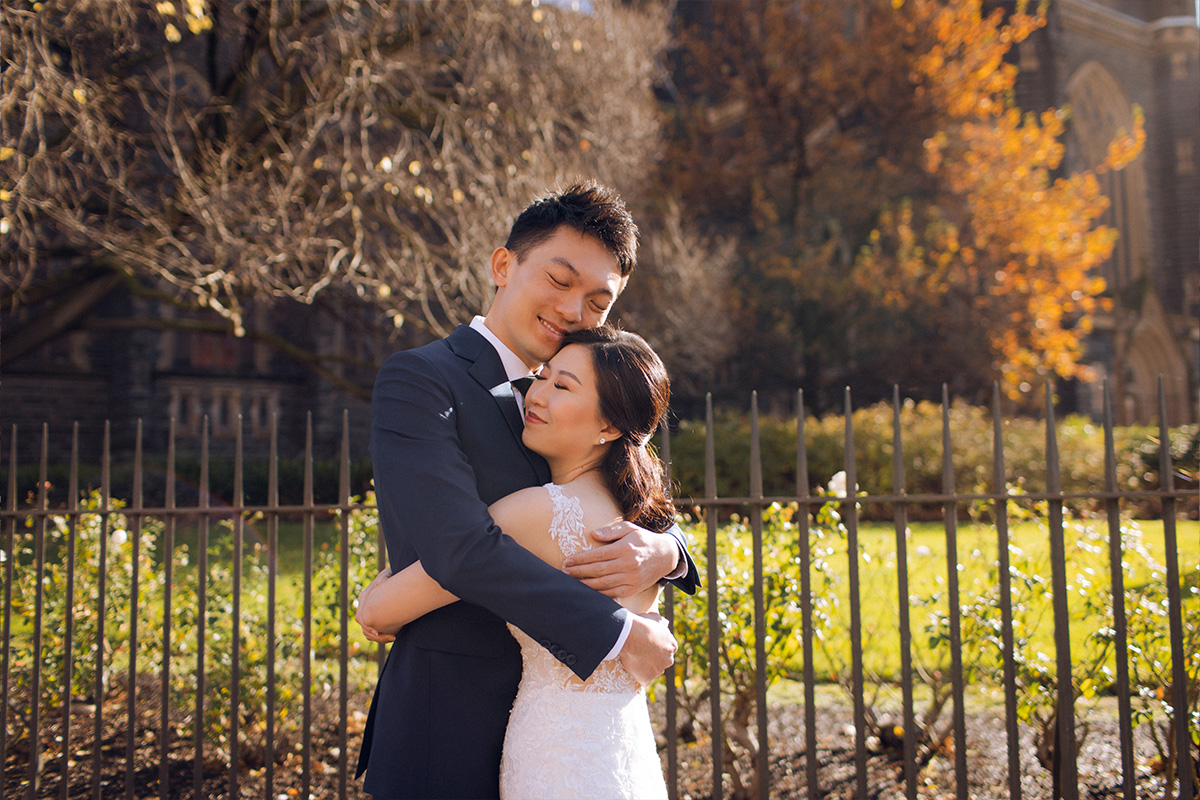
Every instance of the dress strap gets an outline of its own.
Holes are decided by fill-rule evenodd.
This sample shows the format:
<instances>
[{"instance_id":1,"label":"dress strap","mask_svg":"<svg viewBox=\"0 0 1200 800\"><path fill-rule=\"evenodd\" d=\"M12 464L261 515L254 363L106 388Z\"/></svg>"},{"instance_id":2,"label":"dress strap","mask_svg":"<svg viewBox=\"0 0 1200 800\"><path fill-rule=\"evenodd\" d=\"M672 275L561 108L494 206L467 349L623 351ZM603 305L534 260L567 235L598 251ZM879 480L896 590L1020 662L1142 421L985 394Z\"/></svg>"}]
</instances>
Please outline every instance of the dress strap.
<instances>
[{"instance_id":1,"label":"dress strap","mask_svg":"<svg viewBox=\"0 0 1200 800\"><path fill-rule=\"evenodd\" d=\"M564 493L561 487L553 483L549 483L544 487L548 490L553 506L553 512L550 533L563 555L568 556L589 549L589 543L583 523L583 513L581 504L578 498Z\"/></svg>"}]
</instances>

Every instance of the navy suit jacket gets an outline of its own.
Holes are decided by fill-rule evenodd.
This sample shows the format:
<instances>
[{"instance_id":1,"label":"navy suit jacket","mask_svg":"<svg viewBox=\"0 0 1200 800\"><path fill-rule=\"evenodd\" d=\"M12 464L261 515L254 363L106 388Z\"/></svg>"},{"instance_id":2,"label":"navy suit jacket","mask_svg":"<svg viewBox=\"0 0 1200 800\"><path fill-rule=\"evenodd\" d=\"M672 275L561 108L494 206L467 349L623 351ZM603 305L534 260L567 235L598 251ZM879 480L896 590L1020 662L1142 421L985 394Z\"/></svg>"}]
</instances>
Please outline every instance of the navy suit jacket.
<instances>
[{"instance_id":1,"label":"navy suit jacket","mask_svg":"<svg viewBox=\"0 0 1200 800\"><path fill-rule=\"evenodd\" d=\"M503 622L510 621L555 654L581 678L586 678L609 652L622 630L627 611L612 600L548 565L501 533L488 514L487 505L510 493L550 481L546 462L520 444L523 421L497 352L478 332L462 325L446 339L390 357L378 374L373 395L371 449L380 521L393 571L420 560L428 574L461 599L403 627L391 648L372 701L357 772L366 771L365 790L379 798L497 797L501 744L522 668L518 647ZM689 571L676 583L685 591L695 591L697 570L684 549Z\"/></svg>"}]
</instances>

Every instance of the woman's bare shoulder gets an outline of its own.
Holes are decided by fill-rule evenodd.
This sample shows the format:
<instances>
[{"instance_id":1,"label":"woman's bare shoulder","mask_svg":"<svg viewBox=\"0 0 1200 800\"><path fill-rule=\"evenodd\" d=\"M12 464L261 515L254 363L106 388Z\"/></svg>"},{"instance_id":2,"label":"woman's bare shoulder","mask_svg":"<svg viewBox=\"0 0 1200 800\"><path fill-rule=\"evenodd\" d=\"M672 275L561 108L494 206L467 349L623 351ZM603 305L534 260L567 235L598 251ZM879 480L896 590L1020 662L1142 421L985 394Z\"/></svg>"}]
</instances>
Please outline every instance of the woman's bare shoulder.
<instances>
[{"instance_id":1,"label":"woman's bare shoulder","mask_svg":"<svg viewBox=\"0 0 1200 800\"><path fill-rule=\"evenodd\" d=\"M588 532L618 521L622 518L620 508L606 487L599 480L577 479L563 488L564 493L576 499L579 504L584 526ZM589 539L592 545L598 544L589 534Z\"/></svg>"},{"instance_id":2,"label":"woman's bare shoulder","mask_svg":"<svg viewBox=\"0 0 1200 800\"><path fill-rule=\"evenodd\" d=\"M538 539L545 538L553 517L553 504L548 489L542 485L517 491L502 498L488 507L493 520L503 532L515 539L528 549L532 549L531 544Z\"/></svg>"}]
</instances>

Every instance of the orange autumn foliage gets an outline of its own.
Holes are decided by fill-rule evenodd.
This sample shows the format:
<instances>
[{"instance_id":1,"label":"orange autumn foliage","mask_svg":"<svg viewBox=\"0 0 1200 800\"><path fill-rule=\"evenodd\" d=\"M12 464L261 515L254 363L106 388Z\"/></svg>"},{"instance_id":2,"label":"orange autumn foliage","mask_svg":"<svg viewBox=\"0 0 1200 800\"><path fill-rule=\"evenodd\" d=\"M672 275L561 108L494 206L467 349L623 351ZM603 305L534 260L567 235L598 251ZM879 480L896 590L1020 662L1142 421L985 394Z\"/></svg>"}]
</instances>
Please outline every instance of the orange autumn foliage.
<instances>
[{"instance_id":1,"label":"orange autumn foliage","mask_svg":"<svg viewBox=\"0 0 1200 800\"><path fill-rule=\"evenodd\" d=\"M902 195L924 179L922 142L935 125L926 103L914 102L910 74L927 34L910 26L889 0L718 0L678 5L679 31L669 129L657 192L678 199L701 226L738 243L738 268L732 280L729 305L738 339L737 354L727 369L730 381L764 390L792 391L798 376L810 390L845 381L844 365L854 361L851 329L857 310L850 265L866 234L872 229L881 199Z\"/></svg>"},{"instance_id":2,"label":"orange autumn foliage","mask_svg":"<svg viewBox=\"0 0 1200 800\"><path fill-rule=\"evenodd\" d=\"M678 199L704 229L738 242L730 302L737 356L727 368L730 382L782 393L799 381L817 404L835 402L846 384L872 398L897 383L915 395L936 396L947 380L956 395L986 402L994 379L1010 394L1049 378L1087 378L1082 349L1093 318L1108 302L1097 269L1112 252L1116 231L1099 223L1107 205L1095 175L1122 167L1139 154L1145 136L1138 110L1133 128L1114 141L1105 161L1073 176L1063 175L1067 110L1023 113L1014 100L1018 70L1012 50L1046 23L1045 10L1021 3L1015 13L991 12L978 0L717 0L679 6L679 46L658 192Z\"/></svg>"},{"instance_id":3,"label":"orange autumn foliage","mask_svg":"<svg viewBox=\"0 0 1200 800\"><path fill-rule=\"evenodd\" d=\"M1093 315L1108 307L1104 281L1095 270L1111 255L1118 234L1113 228L1096 223L1108 206L1095 175L1125 166L1140 153L1145 137L1141 112L1134 108L1135 126L1111 143L1105 162L1067 177L1055 177L1064 156L1065 110L1048 109L1040 114L1021 113L1012 95L1018 69L1004 59L1009 50L1045 23L1045 9L1030 12L1024 5L1006 19L999 10L984 15L980 0L906 0L914 23L926 25L934 36L933 46L915 63L916 92L944 114L942 128L925 142L926 169L938 187L932 201L897 203L885 210L855 266L859 280L888 306L909 308L922 303L932 312L955 307L975 321L990 352L993 372L1009 397L1018 398L1034 384L1054 377L1088 379L1091 371L1080 362Z\"/></svg>"}]
</instances>

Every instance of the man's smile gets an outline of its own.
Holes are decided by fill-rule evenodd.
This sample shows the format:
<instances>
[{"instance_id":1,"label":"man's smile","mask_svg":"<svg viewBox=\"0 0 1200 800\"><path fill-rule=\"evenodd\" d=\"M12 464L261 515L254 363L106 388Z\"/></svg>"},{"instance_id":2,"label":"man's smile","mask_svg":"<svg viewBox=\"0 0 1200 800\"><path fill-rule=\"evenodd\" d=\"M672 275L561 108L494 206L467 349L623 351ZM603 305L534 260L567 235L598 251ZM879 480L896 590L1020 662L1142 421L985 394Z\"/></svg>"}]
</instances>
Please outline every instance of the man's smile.
<instances>
[{"instance_id":1,"label":"man's smile","mask_svg":"<svg viewBox=\"0 0 1200 800\"><path fill-rule=\"evenodd\" d=\"M538 319L543 328L545 329L553 336L560 339L569 332L568 329L560 328L540 317Z\"/></svg>"}]
</instances>

